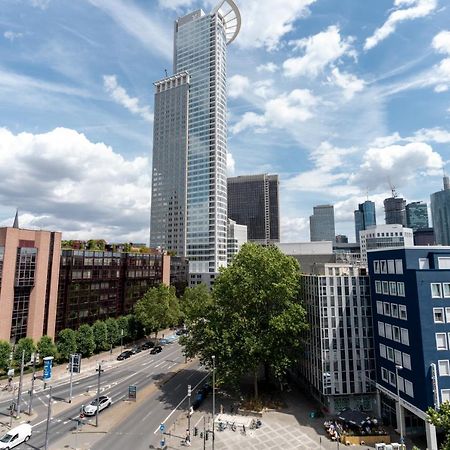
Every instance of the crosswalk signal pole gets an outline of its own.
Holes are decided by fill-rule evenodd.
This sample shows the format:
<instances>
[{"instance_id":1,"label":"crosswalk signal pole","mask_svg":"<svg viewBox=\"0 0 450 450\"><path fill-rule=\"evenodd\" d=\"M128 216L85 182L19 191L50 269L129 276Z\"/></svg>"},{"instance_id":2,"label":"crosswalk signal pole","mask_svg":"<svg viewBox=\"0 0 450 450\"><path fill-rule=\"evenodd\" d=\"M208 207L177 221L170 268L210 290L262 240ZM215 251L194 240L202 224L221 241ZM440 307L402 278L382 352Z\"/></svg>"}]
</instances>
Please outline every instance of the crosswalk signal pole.
<instances>
[{"instance_id":1,"label":"crosswalk signal pole","mask_svg":"<svg viewBox=\"0 0 450 450\"><path fill-rule=\"evenodd\" d=\"M98 367L96 370L98 373L98 379L97 394L97 398L96 417L96 425L94 426L98 427L99 406L100 390L101 378L101 374L103 371L101 368L101 363L99 363Z\"/></svg>"},{"instance_id":2,"label":"crosswalk signal pole","mask_svg":"<svg viewBox=\"0 0 450 450\"><path fill-rule=\"evenodd\" d=\"M70 356L70 377L69 394L69 398L68 403L71 403L72 399L73 385L73 375L74 357L76 355L72 354Z\"/></svg>"},{"instance_id":3,"label":"crosswalk signal pole","mask_svg":"<svg viewBox=\"0 0 450 450\"><path fill-rule=\"evenodd\" d=\"M49 426L51 418L52 395L52 386L50 386L49 393L48 409L47 418L46 428L45 439L45 450L48 450L49 430Z\"/></svg>"}]
</instances>

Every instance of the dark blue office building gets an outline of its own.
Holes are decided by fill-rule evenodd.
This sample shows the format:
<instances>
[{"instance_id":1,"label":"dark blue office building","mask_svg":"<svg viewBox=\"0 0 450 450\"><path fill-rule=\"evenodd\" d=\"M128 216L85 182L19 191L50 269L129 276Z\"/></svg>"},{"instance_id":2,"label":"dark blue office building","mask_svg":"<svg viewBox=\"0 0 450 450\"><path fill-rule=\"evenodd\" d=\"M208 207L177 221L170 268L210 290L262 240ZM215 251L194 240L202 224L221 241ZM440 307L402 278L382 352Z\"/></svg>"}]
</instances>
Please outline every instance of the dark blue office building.
<instances>
[{"instance_id":1,"label":"dark blue office building","mask_svg":"<svg viewBox=\"0 0 450 450\"><path fill-rule=\"evenodd\" d=\"M356 242L359 243L360 241L360 232L376 225L376 216L375 203L368 200L363 203L358 205L358 209L354 211L355 230Z\"/></svg>"},{"instance_id":2,"label":"dark blue office building","mask_svg":"<svg viewBox=\"0 0 450 450\"><path fill-rule=\"evenodd\" d=\"M426 422L426 410L430 407L438 407L443 401L450 401L450 247L414 247L405 248L374 250L368 252L368 265L370 278L374 325L377 388L381 395L381 411L384 417L388 417L394 408L396 421L400 429L400 420L406 430L425 426L428 448L437 449L435 428ZM398 402L400 396L400 407Z\"/></svg>"}]
</instances>

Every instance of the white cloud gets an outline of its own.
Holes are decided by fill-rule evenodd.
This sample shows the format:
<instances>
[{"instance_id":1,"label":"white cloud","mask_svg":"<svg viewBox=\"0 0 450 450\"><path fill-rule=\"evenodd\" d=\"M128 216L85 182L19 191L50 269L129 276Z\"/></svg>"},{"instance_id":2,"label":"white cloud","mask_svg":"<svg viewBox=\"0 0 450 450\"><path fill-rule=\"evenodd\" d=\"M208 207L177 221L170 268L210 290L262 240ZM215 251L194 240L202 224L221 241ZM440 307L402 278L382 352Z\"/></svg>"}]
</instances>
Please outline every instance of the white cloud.
<instances>
[{"instance_id":1,"label":"white cloud","mask_svg":"<svg viewBox=\"0 0 450 450\"><path fill-rule=\"evenodd\" d=\"M352 99L356 93L360 92L364 89L365 85L365 81L352 74L348 73L342 72L336 67L332 70L330 78L328 78L329 82L343 89L344 97L348 100Z\"/></svg>"},{"instance_id":2,"label":"white cloud","mask_svg":"<svg viewBox=\"0 0 450 450\"><path fill-rule=\"evenodd\" d=\"M24 214L30 214L29 220L24 225L31 223L36 227L63 231L65 236L84 238L93 237L118 240L133 236L133 241L146 241L148 234L148 224L150 185L148 159L140 157L131 160L127 160L104 143L93 143L82 134L70 129L58 128L43 134L20 133L16 135L4 128L0 128L0 204L11 209L18 207Z\"/></svg>"},{"instance_id":3,"label":"white cloud","mask_svg":"<svg viewBox=\"0 0 450 450\"><path fill-rule=\"evenodd\" d=\"M439 53L446 54L450 55L450 31L442 31L434 37L432 43L432 47Z\"/></svg>"},{"instance_id":4,"label":"white cloud","mask_svg":"<svg viewBox=\"0 0 450 450\"><path fill-rule=\"evenodd\" d=\"M235 134L243 131L248 128L254 128L252 127L260 128L264 128L266 125L266 120L264 116L257 114L253 112L246 112L236 124L230 127L230 131Z\"/></svg>"},{"instance_id":5,"label":"white cloud","mask_svg":"<svg viewBox=\"0 0 450 450\"><path fill-rule=\"evenodd\" d=\"M30 0L31 7L32 6L36 8L39 8L43 10L47 9L49 5L51 0Z\"/></svg>"},{"instance_id":6,"label":"white cloud","mask_svg":"<svg viewBox=\"0 0 450 450\"><path fill-rule=\"evenodd\" d=\"M428 16L431 13L438 7L438 0L395 0L394 5L397 9L391 12L385 23L379 28L375 30L374 34L366 39L364 46L364 50L369 50L375 47L383 40L396 31L397 25L402 22ZM406 7L403 10L402 7Z\"/></svg>"},{"instance_id":7,"label":"white cloud","mask_svg":"<svg viewBox=\"0 0 450 450\"><path fill-rule=\"evenodd\" d=\"M266 72L273 73L277 71L278 70L278 66L274 63L272 62L268 62L268 63L260 65L257 68L257 72Z\"/></svg>"},{"instance_id":8,"label":"white cloud","mask_svg":"<svg viewBox=\"0 0 450 450\"><path fill-rule=\"evenodd\" d=\"M421 142L435 142L441 144L450 143L450 132L438 127L428 129L421 129L416 132L413 138L408 138L408 140L415 140Z\"/></svg>"},{"instance_id":9,"label":"white cloud","mask_svg":"<svg viewBox=\"0 0 450 450\"><path fill-rule=\"evenodd\" d=\"M304 51L303 56L290 58L283 63L284 74L289 77L306 76L314 78L319 74L328 66L338 60L345 55L356 57L356 54L351 44L355 41L353 37L341 38L339 26L334 25L329 27L324 31L310 37L291 42L295 47Z\"/></svg>"},{"instance_id":10,"label":"white cloud","mask_svg":"<svg viewBox=\"0 0 450 450\"><path fill-rule=\"evenodd\" d=\"M159 4L159 6L164 8L177 10L182 7L186 7L191 6L194 2L194 0L158 0Z\"/></svg>"},{"instance_id":11,"label":"white cloud","mask_svg":"<svg viewBox=\"0 0 450 450\"><path fill-rule=\"evenodd\" d=\"M227 175L229 176L233 176L235 172L235 161L233 156L231 152L228 152L227 155Z\"/></svg>"},{"instance_id":12,"label":"white cloud","mask_svg":"<svg viewBox=\"0 0 450 450\"><path fill-rule=\"evenodd\" d=\"M154 117L148 106L141 106L139 103L139 99L129 96L124 88L119 85L117 81L117 77L114 75L104 75L103 78L105 90L108 92L115 102L123 106L131 112L142 117L145 120L152 123Z\"/></svg>"},{"instance_id":13,"label":"white cloud","mask_svg":"<svg viewBox=\"0 0 450 450\"><path fill-rule=\"evenodd\" d=\"M309 221L307 218L291 217L281 216L280 220L281 222L281 242L300 242L310 240L306 237L309 230Z\"/></svg>"},{"instance_id":14,"label":"white cloud","mask_svg":"<svg viewBox=\"0 0 450 450\"><path fill-rule=\"evenodd\" d=\"M254 84L252 91L255 95L264 99L265 99L274 94L273 84L273 80L269 79L265 80L262 80L255 83Z\"/></svg>"},{"instance_id":15,"label":"white cloud","mask_svg":"<svg viewBox=\"0 0 450 450\"><path fill-rule=\"evenodd\" d=\"M6 39L11 41L12 42L17 39L23 37L23 33L18 32L14 32L10 30L6 31L5 31L3 35Z\"/></svg>"},{"instance_id":16,"label":"white cloud","mask_svg":"<svg viewBox=\"0 0 450 450\"><path fill-rule=\"evenodd\" d=\"M234 75L228 79L228 95L232 98L237 98L243 95L248 89L250 85L250 81L247 77L240 75Z\"/></svg>"}]
</instances>

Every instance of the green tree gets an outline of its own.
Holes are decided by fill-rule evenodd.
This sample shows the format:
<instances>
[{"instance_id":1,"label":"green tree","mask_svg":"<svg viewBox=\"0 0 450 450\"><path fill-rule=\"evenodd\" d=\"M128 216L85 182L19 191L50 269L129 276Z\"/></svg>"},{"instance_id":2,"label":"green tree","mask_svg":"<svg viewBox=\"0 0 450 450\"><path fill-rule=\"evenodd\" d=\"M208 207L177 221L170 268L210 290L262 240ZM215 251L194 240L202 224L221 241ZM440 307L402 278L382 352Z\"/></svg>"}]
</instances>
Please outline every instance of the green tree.
<instances>
[{"instance_id":1,"label":"green tree","mask_svg":"<svg viewBox=\"0 0 450 450\"><path fill-rule=\"evenodd\" d=\"M180 306L186 325L191 326L193 322L202 317L213 305L213 299L206 285L202 283L186 289L184 294L180 302Z\"/></svg>"},{"instance_id":2,"label":"green tree","mask_svg":"<svg viewBox=\"0 0 450 450\"><path fill-rule=\"evenodd\" d=\"M121 316L116 319L118 327L119 333L119 341L121 336L123 340L123 341L127 341L129 339L130 335L130 316Z\"/></svg>"},{"instance_id":3,"label":"green tree","mask_svg":"<svg viewBox=\"0 0 450 450\"><path fill-rule=\"evenodd\" d=\"M142 324L136 317L134 314L127 315L128 319L128 340L135 340L141 338L145 336L144 328Z\"/></svg>"},{"instance_id":4,"label":"green tree","mask_svg":"<svg viewBox=\"0 0 450 450\"><path fill-rule=\"evenodd\" d=\"M161 284L148 290L141 299L136 304L134 309L136 317L146 329L148 332L155 331L155 337L157 337L159 331L176 322L175 317L178 313L179 318L178 300L175 293L175 288Z\"/></svg>"},{"instance_id":5,"label":"green tree","mask_svg":"<svg viewBox=\"0 0 450 450\"><path fill-rule=\"evenodd\" d=\"M108 318L105 322L107 328L108 342L110 345L111 343L114 345L120 342L120 331L118 325L117 320L113 318Z\"/></svg>"},{"instance_id":6,"label":"green tree","mask_svg":"<svg viewBox=\"0 0 450 450\"><path fill-rule=\"evenodd\" d=\"M9 367L10 362L11 346L9 342L5 341L0 341L0 369L5 370Z\"/></svg>"},{"instance_id":7,"label":"green tree","mask_svg":"<svg viewBox=\"0 0 450 450\"><path fill-rule=\"evenodd\" d=\"M77 334L74 330L66 328L62 330L58 333L57 342L56 342L60 360L63 361L67 361L70 357L71 354L76 353L77 349Z\"/></svg>"},{"instance_id":8,"label":"green tree","mask_svg":"<svg viewBox=\"0 0 450 450\"><path fill-rule=\"evenodd\" d=\"M105 322L98 320L92 325L92 329L95 345L95 351L100 352L109 349L108 330Z\"/></svg>"},{"instance_id":9,"label":"green tree","mask_svg":"<svg viewBox=\"0 0 450 450\"><path fill-rule=\"evenodd\" d=\"M441 445L441 450L450 450L450 402L446 401L447 402L442 403L438 411L430 407L427 412L427 419L430 423L444 431L446 437L445 442Z\"/></svg>"},{"instance_id":10,"label":"green tree","mask_svg":"<svg viewBox=\"0 0 450 450\"><path fill-rule=\"evenodd\" d=\"M77 351L84 356L91 356L95 349L95 344L93 332L91 327L86 324L82 324L79 328L76 334L77 338Z\"/></svg>"},{"instance_id":11,"label":"green tree","mask_svg":"<svg viewBox=\"0 0 450 450\"><path fill-rule=\"evenodd\" d=\"M41 359L48 356L52 356L55 357L57 353L57 348L52 339L50 336L45 335L41 337L41 338L37 344L37 350Z\"/></svg>"},{"instance_id":12,"label":"green tree","mask_svg":"<svg viewBox=\"0 0 450 450\"><path fill-rule=\"evenodd\" d=\"M203 364L210 367L214 354L219 380L236 383L247 374L253 374L255 398L258 398L258 375L261 369L281 380L288 368L297 362L301 357L302 343L301 333L307 327L306 312L299 299L299 266L296 260L283 254L274 246L265 247L249 243L244 245L229 267L221 271L214 284L212 294L212 306L205 295L200 291L189 318L190 334L182 339L187 357L198 356Z\"/></svg>"},{"instance_id":13,"label":"green tree","mask_svg":"<svg viewBox=\"0 0 450 450\"><path fill-rule=\"evenodd\" d=\"M32 355L36 350L35 343L34 345L33 339L29 338L21 338L18 342L15 347L14 354L14 360L19 364L20 364L22 356L23 351L25 351L25 355L24 362L26 363L30 361Z\"/></svg>"}]
</instances>

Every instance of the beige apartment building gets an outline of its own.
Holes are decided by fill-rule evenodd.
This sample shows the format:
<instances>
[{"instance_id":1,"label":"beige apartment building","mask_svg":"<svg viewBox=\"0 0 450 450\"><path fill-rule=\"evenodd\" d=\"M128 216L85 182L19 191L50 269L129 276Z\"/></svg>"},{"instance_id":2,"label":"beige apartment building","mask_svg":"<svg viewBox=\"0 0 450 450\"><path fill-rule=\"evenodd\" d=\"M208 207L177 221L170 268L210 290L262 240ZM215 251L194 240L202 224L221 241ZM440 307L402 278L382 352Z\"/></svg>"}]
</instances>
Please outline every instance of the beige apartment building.
<instances>
[{"instance_id":1,"label":"beige apartment building","mask_svg":"<svg viewBox=\"0 0 450 450\"><path fill-rule=\"evenodd\" d=\"M14 343L23 337L30 337L37 341L44 334L54 337L56 317L61 248L61 233L57 232L27 230L18 228L17 217L13 227L0 228L0 340L5 340Z\"/></svg>"}]
</instances>

